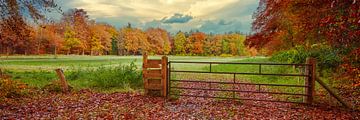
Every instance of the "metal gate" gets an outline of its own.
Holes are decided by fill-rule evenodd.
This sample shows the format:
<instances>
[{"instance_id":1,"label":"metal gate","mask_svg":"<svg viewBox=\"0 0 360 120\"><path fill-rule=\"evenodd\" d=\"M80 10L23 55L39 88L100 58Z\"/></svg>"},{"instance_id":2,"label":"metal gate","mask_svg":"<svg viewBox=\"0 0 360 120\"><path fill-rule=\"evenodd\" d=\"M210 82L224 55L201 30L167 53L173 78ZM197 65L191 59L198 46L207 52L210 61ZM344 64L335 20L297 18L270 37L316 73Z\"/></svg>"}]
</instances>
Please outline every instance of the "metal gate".
<instances>
[{"instance_id":1,"label":"metal gate","mask_svg":"<svg viewBox=\"0 0 360 120\"><path fill-rule=\"evenodd\" d=\"M212 98L229 99L248 100L259 101L276 102L295 103L312 103L314 94L314 92L315 76L315 60L307 60L307 64L289 64L267 63L248 63L226 62L200 62L178 61L168 61L168 85L167 90L168 95L182 96L195 97ZM274 84L265 84L242 82L238 82L235 77L240 75L247 75L270 76L279 76L302 77L306 78L303 85ZM172 76L176 73L183 73L206 74L219 74L232 75L232 81L218 81L202 80L178 79ZM273 100L250 98L241 98L235 97L235 93L243 93L266 94L273 94L284 95L299 96L303 97L303 101L299 102L289 101ZM303 67L306 71L303 73L295 74L289 73L285 74L273 73L264 73L262 69L264 65L265 66L292 66ZM243 72L231 71L233 72L225 71L227 72L215 71L213 69L214 65L225 65L223 64L232 65L250 65L257 66L258 71L254 72ZM187 94L186 92L180 93L176 93L172 90L184 90L207 91L218 91L232 93L233 95L222 97L211 95L201 95ZM262 90L261 87L273 86L290 87L302 88L305 90L304 93L274 92ZM201 64L204 66L208 66L208 70L190 70L172 69L172 65L173 66L177 64L195 64L193 65ZM257 90L239 90L235 89L212 87L210 87L214 85L249 85L254 86L258 88ZM204 84L208 84L208 87L202 87L196 88L184 86L180 87L173 84L192 83L194 84L199 83Z\"/></svg>"}]
</instances>

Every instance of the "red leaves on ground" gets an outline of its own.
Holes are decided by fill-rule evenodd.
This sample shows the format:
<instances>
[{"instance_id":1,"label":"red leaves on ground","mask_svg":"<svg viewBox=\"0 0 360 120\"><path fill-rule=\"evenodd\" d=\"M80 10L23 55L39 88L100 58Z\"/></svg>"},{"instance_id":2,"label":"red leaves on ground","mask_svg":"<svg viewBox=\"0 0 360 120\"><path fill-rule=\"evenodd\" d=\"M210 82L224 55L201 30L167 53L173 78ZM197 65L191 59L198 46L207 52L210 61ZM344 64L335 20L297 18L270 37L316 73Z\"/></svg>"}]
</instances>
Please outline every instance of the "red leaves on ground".
<instances>
[{"instance_id":1,"label":"red leaves on ground","mask_svg":"<svg viewBox=\"0 0 360 120\"><path fill-rule=\"evenodd\" d=\"M96 118L119 119L234 119L251 118L274 119L356 119L355 113L347 112L342 110L321 108L298 105L294 105L279 103L251 102L244 102L244 104L237 101L225 100L221 101L213 99L196 98L182 97L177 100L170 101L162 98L144 96L138 93L115 93L111 94L86 92L81 91L79 92L67 95L55 94L38 96L11 103L1 103L0 116L3 119L33 118L38 119L42 118L49 119L54 119L58 118L65 119L75 119L79 118L92 119Z\"/></svg>"}]
</instances>

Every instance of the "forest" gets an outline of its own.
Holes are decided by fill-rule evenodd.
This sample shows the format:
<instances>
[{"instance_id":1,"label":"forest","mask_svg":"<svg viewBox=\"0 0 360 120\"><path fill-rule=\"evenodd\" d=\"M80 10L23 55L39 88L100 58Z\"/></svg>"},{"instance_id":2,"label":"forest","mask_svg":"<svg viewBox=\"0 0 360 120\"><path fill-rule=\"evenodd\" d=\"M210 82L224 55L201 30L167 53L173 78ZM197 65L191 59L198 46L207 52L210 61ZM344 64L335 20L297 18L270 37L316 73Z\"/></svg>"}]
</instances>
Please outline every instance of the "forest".
<instances>
[{"instance_id":1,"label":"forest","mask_svg":"<svg viewBox=\"0 0 360 120\"><path fill-rule=\"evenodd\" d=\"M90 20L85 10L81 9L73 9L64 13L64 16L62 17L60 22L48 22L34 25L34 24L24 24L24 26L18 26L16 21L12 21L10 18L4 19L1 25L2 28L9 28L13 26L11 29L1 29L1 33L0 50L1 54L11 55L14 54L22 54L26 55L37 54L64 54L93 55L138 55L144 52L160 55L166 55L170 54L177 55L232 55L236 56L243 55L247 55L247 51L252 49L246 48L243 43L245 40L245 35L234 32L229 32L225 34L206 34L196 30L188 32L179 32L171 34L164 29L158 28L149 28L145 30L132 27L130 23L122 28L118 29L111 25L104 23L98 23L93 20ZM18 32L22 37L12 36L10 35L17 35Z\"/></svg>"}]
</instances>

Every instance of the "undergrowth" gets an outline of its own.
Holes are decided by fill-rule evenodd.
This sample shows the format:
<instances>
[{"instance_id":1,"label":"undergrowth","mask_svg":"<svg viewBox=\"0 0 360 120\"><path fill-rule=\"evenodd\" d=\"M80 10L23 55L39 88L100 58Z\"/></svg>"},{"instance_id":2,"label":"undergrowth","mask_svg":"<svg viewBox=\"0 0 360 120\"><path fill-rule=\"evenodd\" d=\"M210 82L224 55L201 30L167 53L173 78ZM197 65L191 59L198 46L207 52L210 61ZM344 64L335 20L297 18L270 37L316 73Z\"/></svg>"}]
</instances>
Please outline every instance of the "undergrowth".
<instances>
[{"instance_id":1,"label":"undergrowth","mask_svg":"<svg viewBox=\"0 0 360 120\"><path fill-rule=\"evenodd\" d=\"M74 90L90 89L102 92L113 91L131 91L137 89L142 88L142 74L135 64L135 60L129 64L124 65L120 64L110 66L108 65L101 65L98 67L71 67L68 69L64 69L66 78L69 85L73 87ZM56 71L12 71L6 70L5 73L11 75L13 80L25 83L29 86L34 88L43 90L48 89L49 85L53 84L58 78L55 72ZM56 91L56 87L52 87Z\"/></svg>"}]
</instances>

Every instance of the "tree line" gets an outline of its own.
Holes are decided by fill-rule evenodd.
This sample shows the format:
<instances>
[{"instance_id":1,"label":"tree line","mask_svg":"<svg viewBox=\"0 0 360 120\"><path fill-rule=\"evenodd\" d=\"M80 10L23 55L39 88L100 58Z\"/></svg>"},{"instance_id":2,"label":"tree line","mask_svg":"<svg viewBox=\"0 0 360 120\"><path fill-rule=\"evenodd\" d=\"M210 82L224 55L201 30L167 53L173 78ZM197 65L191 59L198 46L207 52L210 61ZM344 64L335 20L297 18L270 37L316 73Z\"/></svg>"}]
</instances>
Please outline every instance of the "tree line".
<instances>
[{"instance_id":1,"label":"tree line","mask_svg":"<svg viewBox=\"0 0 360 120\"><path fill-rule=\"evenodd\" d=\"M255 51L253 49L246 48L244 44L245 36L239 33L231 32L224 34L208 34L198 31L182 32L180 31L172 34L161 28L150 28L143 30L138 28L132 27L130 23L125 27L118 29L111 25L106 23L99 23L93 20L90 20L85 10L81 9L72 9L64 13L60 21L54 22L44 22L37 24L28 24L24 21L22 25L18 23L8 23L13 19L4 19L0 21L1 27L0 50L0 54L56 54L102 55L138 55L147 52L151 54L166 55L170 54L175 55L248 55L248 51ZM13 27L18 27L20 28L10 29L5 28L9 25ZM17 36L21 33L21 37ZM18 26L24 26L21 28Z\"/></svg>"}]
</instances>

